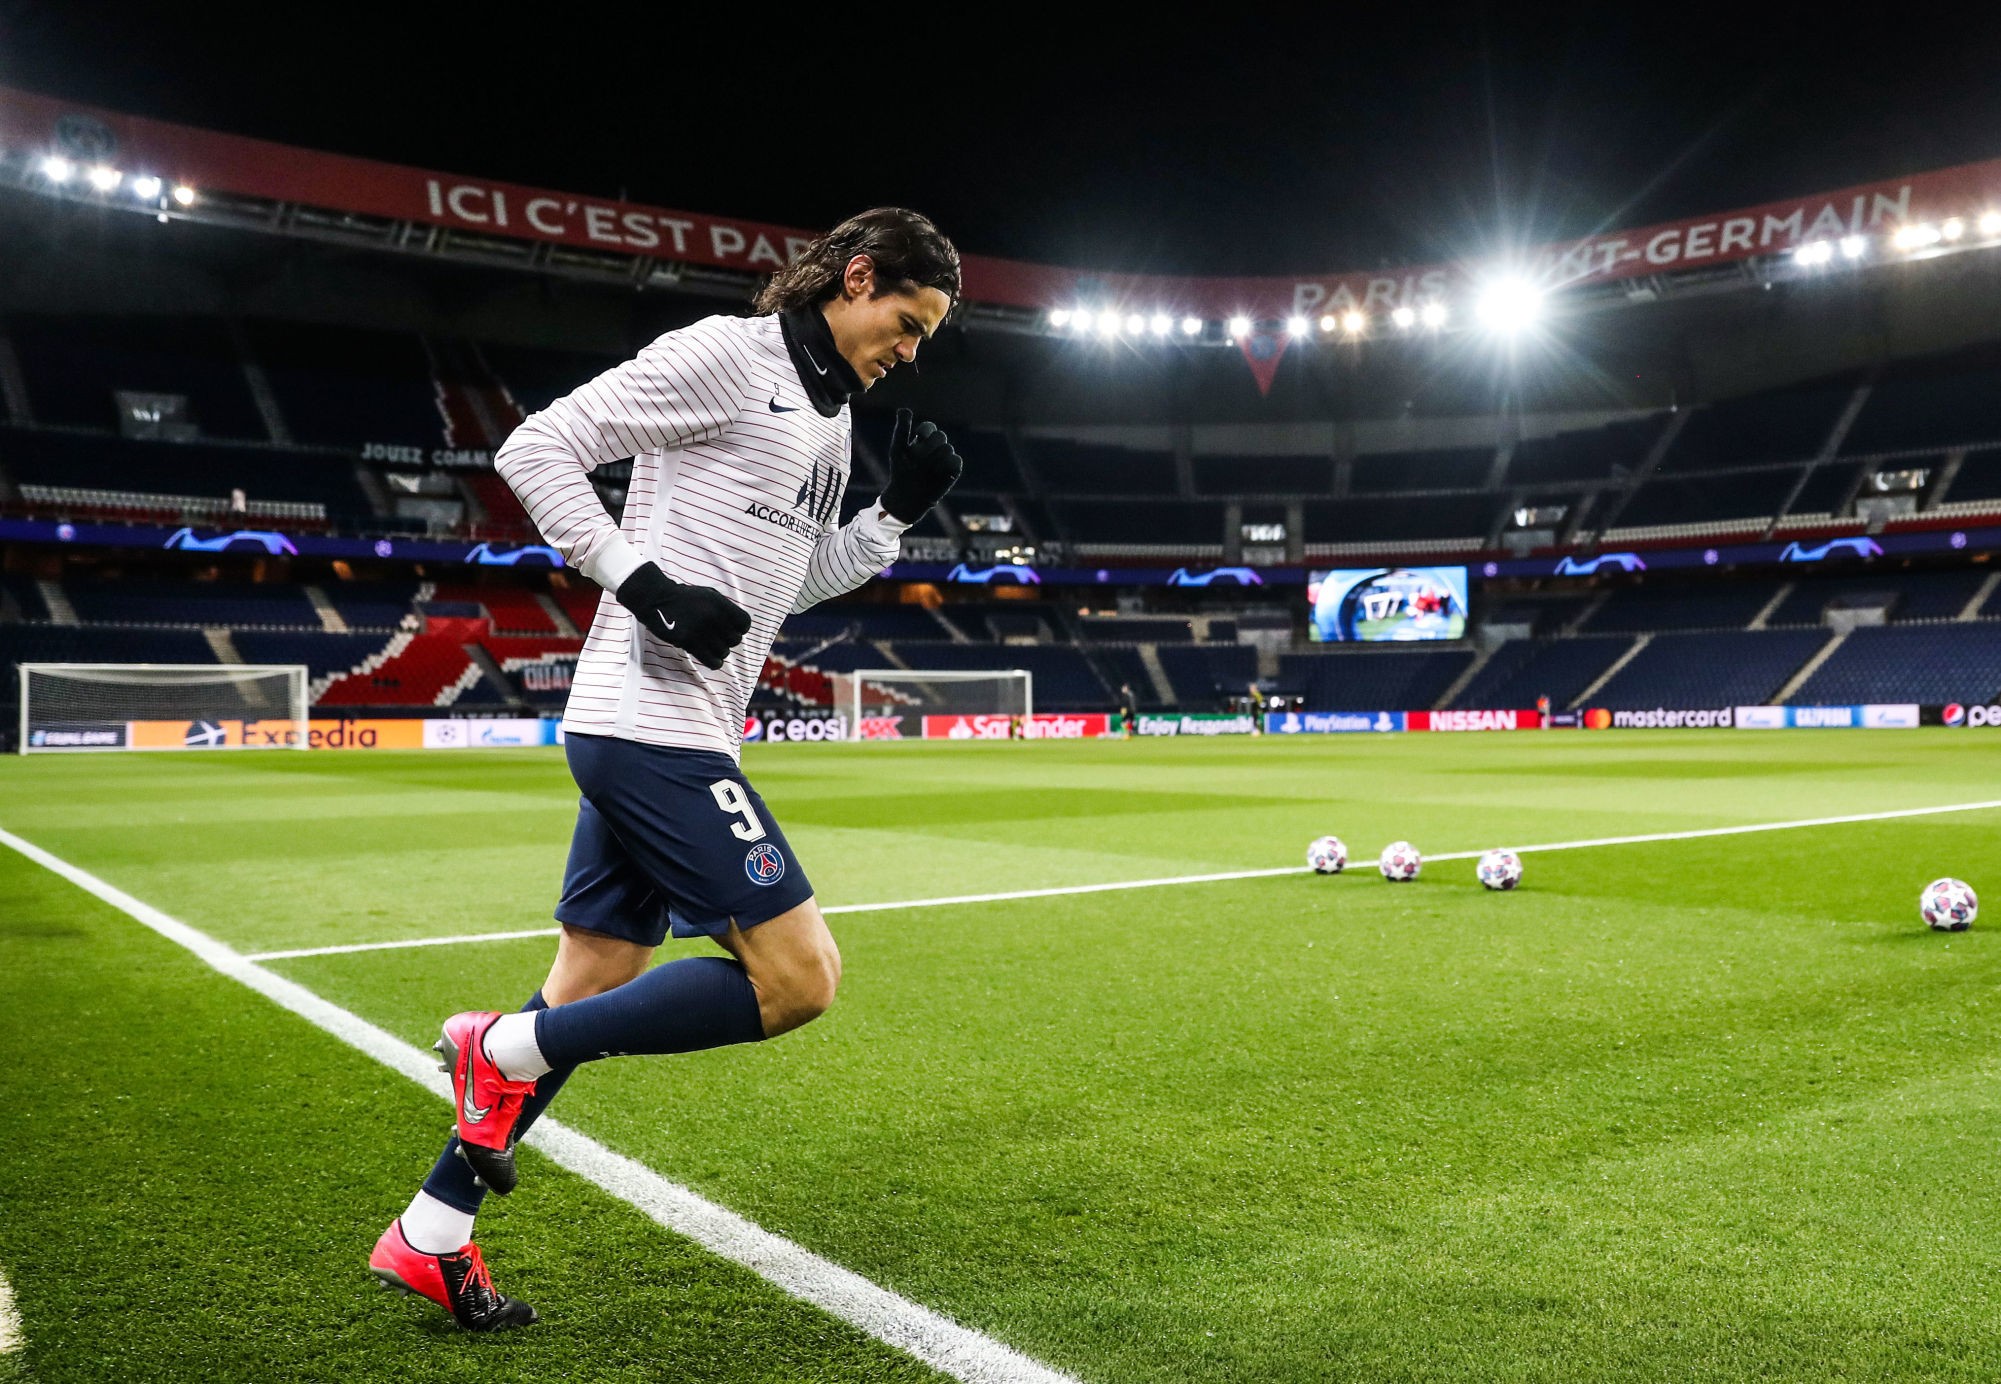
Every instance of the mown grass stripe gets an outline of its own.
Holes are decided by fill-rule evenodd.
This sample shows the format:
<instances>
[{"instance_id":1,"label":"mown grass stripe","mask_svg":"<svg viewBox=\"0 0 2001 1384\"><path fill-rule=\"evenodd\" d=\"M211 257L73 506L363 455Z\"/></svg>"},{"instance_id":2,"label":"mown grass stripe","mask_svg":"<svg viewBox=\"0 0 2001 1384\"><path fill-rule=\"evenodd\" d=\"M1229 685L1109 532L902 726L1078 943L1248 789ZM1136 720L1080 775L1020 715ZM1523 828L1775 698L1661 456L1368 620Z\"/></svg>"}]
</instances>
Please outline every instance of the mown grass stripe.
<instances>
[{"instance_id":1,"label":"mown grass stripe","mask_svg":"<svg viewBox=\"0 0 2001 1384\"><path fill-rule=\"evenodd\" d=\"M1022 900L1283 876L1310 872L1310 867L1301 865L898 901L825 906L821 911L828 916ZM1964 803L1763 823L1598 838L1508 847L1520 855L1614 846L1700 839L1995 809L2001 808L2001 799ZM250 954L244 959L255 962L467 943L491 942L557 935L558 928L535 929L269 951ZM1480 858L1488 848L1425 855L1426 863Z\"/></svg>"},{"instance_id":2,"label":"mown grass stripe","mask_svg":"<svg viewBox=\"0 0 2001 1384\"><path fill-rule=\"evenodd\" d=\"M552 1119L543 1118L526 1139L561 1166L636 1208L659 1224L750 1270L779 1288L966 1384L1074 1384L1071 1378L886 1289L771 1232ZM435 1058L304 987L278 975L217 940L1 827L1 843L194 954L212 967L450 1102L450 1087Z\"/></svg>"}]
</instances>

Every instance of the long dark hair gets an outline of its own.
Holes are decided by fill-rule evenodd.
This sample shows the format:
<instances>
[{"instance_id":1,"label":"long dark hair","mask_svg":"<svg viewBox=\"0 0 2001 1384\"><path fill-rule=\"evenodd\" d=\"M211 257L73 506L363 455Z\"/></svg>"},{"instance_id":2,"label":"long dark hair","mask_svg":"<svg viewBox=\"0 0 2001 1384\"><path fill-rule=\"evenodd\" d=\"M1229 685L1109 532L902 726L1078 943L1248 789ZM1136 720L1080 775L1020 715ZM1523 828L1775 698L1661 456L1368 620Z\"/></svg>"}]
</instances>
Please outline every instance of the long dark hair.
<instances>
[{"instance_id":1,"label":"long dark hair","mask_svg":"<svg viewBox=\"0 0 2001 1384\"><path fill-rule=\"evenodd\" d=\"M838 295L846 266L856 254L868 254L875 266L875 296L912 286L938 288L957 306L961 283L959 254L954 246L927 217L905 208L881 207L854 215L811 243L795 260L770 278L753 301L754 312L766 314L827 301Z\"/></svg>"}]
</instances>

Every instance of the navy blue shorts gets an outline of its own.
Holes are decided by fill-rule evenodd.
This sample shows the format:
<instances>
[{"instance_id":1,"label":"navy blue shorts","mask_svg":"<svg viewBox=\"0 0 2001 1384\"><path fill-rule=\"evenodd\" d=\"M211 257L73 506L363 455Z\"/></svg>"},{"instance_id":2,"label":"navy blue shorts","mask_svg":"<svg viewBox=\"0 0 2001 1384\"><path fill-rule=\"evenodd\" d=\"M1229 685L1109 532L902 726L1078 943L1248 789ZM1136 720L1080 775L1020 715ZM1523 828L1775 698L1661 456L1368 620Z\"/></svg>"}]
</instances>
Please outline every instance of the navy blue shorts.
<instances>
[{"instance_id":1,"label":"navy blue shorts","mask_svg":"<svg viewBox=\"0 0 2001 1384\"><path fill-rule=\"evenodd\" d=\"M725 935L732 923L746 930L808 901L814 891L777 823L734 761L717 752L657 747L615 738L570 733L566 737L567 762L583 794L555 919L563 923L648 946L659 946L670 932L677 937Z\"/></svg>"}]
</instances>

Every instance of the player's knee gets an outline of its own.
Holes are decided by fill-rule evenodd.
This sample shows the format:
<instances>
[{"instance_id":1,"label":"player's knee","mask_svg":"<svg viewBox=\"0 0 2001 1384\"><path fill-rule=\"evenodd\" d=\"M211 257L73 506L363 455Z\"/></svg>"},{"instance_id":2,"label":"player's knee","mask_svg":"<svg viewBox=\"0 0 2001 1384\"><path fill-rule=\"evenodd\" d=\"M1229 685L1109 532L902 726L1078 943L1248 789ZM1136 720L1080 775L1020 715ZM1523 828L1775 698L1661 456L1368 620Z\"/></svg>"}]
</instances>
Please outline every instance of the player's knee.
<instances>
[{"instance_id":1,"label":"player's knee","mask_svg":"<svg viewBox=\"0 0 2001 1384\"><path fill-rule=\"evenodd\" d=\"M822 1015L832 1006L839 984L841 965L838 950L830 938L794 960L779 984L773 987L762 1006L767 1038L798 1027Z\"/></svg>"}]
</instances>

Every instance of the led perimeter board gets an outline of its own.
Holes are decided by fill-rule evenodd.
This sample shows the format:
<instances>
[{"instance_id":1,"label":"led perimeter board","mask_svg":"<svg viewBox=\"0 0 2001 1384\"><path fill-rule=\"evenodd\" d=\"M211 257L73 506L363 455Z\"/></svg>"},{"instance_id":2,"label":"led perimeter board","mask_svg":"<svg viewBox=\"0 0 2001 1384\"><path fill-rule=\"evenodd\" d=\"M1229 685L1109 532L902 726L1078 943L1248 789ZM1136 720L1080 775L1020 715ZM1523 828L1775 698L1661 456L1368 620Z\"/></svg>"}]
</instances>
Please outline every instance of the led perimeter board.
<instances>
[{"instance_id":1,"label":"led perimeter board","mask_svg":"<svg viewBox=\"0 0 2001 1384\"><path fill-rule=\"evenodd\" d=\"M1308 582L1309 636L1315 642L1454 640L1465 636L1468 610L1468 572L1463 565L1389 568L1341 569L1312 573Z\"/></svg>"}]
</instances>

